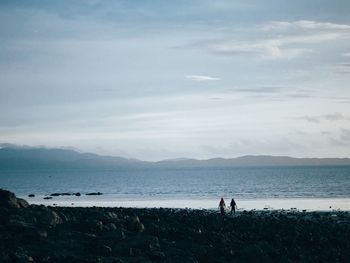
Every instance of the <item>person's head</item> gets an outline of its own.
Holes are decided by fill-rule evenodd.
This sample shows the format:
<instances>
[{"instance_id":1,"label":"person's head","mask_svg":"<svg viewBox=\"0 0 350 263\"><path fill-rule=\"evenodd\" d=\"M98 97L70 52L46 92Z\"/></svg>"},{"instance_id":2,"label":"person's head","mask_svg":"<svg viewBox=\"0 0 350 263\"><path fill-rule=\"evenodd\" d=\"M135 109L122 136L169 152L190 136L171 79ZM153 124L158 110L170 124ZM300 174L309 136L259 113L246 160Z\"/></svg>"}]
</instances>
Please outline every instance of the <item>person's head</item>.
<instances>
[{"instance_id":1,"label":"person's head","mask_svg":"<svg viewBox=\"0 0 350 263\"><path fill-rule=\"evenodd\" d=\"M222 196L221 199L222 202L224 200Z\"/></svg>"}]
</instances>

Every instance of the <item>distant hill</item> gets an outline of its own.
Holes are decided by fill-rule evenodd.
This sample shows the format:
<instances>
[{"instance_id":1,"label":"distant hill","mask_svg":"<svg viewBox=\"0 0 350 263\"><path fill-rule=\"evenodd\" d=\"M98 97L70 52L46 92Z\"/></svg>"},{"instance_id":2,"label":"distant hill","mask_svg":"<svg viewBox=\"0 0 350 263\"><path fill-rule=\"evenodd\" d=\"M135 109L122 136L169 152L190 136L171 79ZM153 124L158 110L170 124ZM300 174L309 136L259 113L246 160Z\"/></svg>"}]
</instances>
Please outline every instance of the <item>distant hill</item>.
<instances>
[{"instance_id":1,"label":"distant hill","mask_svg":"<svg viewBox=\"0 0 350 263\"><path fill-rule=\"evenodd\" d=\"M228 159L222 158L216 158L205 160L189 159L176 161L169 160L161 161L157 163L159 166L194 167L246 167L287 166L343 166L350 165L350 158L296 158L284 156L251 155Z\"/></svg>"},{"instance_id":2,"label":"distant hill","mask_svg":"<svg viewBox=\"0 0 350 263\"><path fill-rule=\"evenodd\" d=\"M62 169L89 168L107 168L134 167L138 168L153 167L169 167L173 168L180 167L252 167L275 166L350 166L350 158L296 158L284 156L277 156L249 155L230 159L220 158L216 158L205 160L190 159L184 158L159 161L160 162L147 162L134 159L130 159L119 157L105 156L89 153L81 153L74 150L66 149L52 149L40 147L22 147L10 145L3 145L0 149L0 169L49 169L53 168Z\"/></svg>"},{"instance_id":3,"label":"distant hill","mask_svg":"<svg viewBox=\"0 0 350 263\"><path fill-rule=\"evenodd\" d=\"M0 149L0 168L7 169L19 168L24 169L33 169L58 168L62 169L67 168L110 168L132 166L142 166L145 162L137 160L118 157L105 156L89 153L80 153L74 150L60 149L37 148L23 147L5 147Z\"/></svg>"}]
</instances>

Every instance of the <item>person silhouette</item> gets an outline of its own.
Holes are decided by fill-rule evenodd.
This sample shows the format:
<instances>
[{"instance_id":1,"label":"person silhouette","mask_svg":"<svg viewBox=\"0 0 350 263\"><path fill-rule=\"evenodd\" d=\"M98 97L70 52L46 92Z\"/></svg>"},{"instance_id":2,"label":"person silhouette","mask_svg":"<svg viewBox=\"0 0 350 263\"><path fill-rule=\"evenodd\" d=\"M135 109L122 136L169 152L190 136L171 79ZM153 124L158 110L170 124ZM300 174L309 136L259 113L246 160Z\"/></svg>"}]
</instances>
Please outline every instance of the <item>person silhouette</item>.
<instances>
[{"instance_id":1,"label":"person silhouette","mask_svg":"<svg viewBox=\"0 0 350 263\"><path fill-rule=\"evenodd\" d=\"M237 207L237 205L234 199L232 198L230 203L231 211L230 213L232 214L232 211L235 215L235 211Z\"/></svg>"},{"instance_id":2,"label":"person silhouette","mask_svg":"<svg viewBox=\"0 0 350 263\"><path fill-rule=\"evenodd\" d=\"M219 205L221 215L225 215L225 210L226 206L225 202L223 198L221 198Z\"/></svg>"}]
</instances>

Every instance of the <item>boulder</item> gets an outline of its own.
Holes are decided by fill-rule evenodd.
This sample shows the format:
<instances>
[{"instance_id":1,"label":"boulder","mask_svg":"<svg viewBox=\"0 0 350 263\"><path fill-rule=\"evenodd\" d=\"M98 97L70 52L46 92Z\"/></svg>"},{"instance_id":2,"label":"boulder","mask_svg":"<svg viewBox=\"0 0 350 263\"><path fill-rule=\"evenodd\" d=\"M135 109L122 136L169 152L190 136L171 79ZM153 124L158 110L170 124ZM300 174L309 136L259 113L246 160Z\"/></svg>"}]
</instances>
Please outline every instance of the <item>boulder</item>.
<instances>
[{"instance_id":1,"label":"boulder","mask_svg":"<svg viewBox=\"0 0 350 263\"><path fill-rule=\"evenodd\" d=\"M100 192L96 192L98 193L91 192L93 193L86 193L86 195L104 195Z\"/></svg>"},{"instance_id":2,"label":"boulder","mask_svg":"<svg viewBox=\"0 0 350 263\"><path fill-rule=\"evenodd\" d=\"M58 213L44 206L41 206L34 211L34 215L39 223L43 225L50 226L55 226L59 224L63 223L63 222L62 218L58 215Z\"/></svg>"},{"instance_id":3,"label":"boulder","mask_svg":"<svg viewBox=\"0 0 350 263\"><path fill-rule=\"evenodd\" d=\"M106 245L102 245L100 251L101 249L101 252L105 255L110 255L108 254L112 253L112 248Z\"/></svg>"},{"instance_id":4,"label":"boulder","mask_svg":"<svg viewBox=\"0 0 350 263\"><path fill-rule=\"evenodd\" d=\"M35 224L36 223L34 218L33 217L16 214L10 214L8 218L8 226L12 228L23 228L21 229L28 228L34 228Z\"/></svg>"},{"instance_id":5,"label":"boulder","mask_svg":"<svg viewBox=\"0 0 350 263\"><path fill-rule=\"evenodd\" d=\"M132 231L139 232L143 232L145 228L144 227L144 226L140 221L138 216L133 216L135 217L132 217L129 223L129 229Z\"/></svg>"},{"instance_id":6,"label":"boulder","mask_svg":"<svg viewBox=\"0 0 350 263\"><path fill-rule=\"evenodd\" d=\"M6 190L0 189L0 207L13 208L25 208L29 206L28 201L27 203L24 199L16 198L15 194L11 192Z\"/></svg>"}]
</instances>

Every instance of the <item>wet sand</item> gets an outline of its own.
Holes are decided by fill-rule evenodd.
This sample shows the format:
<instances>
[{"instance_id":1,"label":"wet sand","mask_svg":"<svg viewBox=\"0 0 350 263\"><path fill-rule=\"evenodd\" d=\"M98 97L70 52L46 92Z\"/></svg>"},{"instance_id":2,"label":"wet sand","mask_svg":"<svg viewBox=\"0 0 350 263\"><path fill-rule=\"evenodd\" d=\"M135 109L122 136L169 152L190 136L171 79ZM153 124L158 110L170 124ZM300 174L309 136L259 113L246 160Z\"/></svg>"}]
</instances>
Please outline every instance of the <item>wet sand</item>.
<instances>
[{"instance_id":1,"label":"wet sand","mask_svg":"<svg viewBox=\"0 0 350 263\"><path fill-rule=\"evenodd\" d=\"M219 199L208 199L204 198L200 199L119 199L111 195L91 196L85 196L83 195L78 197L74 196L60 196L47 200L43 199L44 196L36 196L33 198L24 197L31 204L55 206L90 207L94 206L105 207L122 207L145 208L159 208L163 207L172 208L208 209L217 209ZM300 211L304 210L311 211L350 211L350 198L272 198L268 199L236 199L239 211L250 210L262 210L266 209L271 210L282 210L295 209ZM226 200L227 206L231 200L228 197Z\"/></svg>"}]
</instances>

